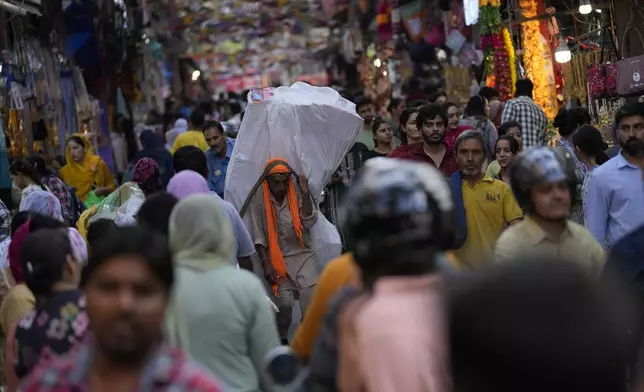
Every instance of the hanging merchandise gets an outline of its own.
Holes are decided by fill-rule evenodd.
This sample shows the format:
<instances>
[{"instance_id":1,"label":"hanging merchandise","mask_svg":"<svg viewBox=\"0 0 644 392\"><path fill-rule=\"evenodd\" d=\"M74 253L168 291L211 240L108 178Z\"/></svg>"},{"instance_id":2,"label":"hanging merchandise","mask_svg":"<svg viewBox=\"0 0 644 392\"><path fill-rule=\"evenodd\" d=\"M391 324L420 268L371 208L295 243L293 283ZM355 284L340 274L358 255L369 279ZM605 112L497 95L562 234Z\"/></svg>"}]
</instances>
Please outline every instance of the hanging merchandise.
<instances>
[{"instance_id":1,"label":"hanging merchandise","mask_svg":"<svg viewBox=\"0 0 644 392\"><path fill-rule=\"evenodd\" d=\"M472 78L469 69L461 67L453 67L447 66L444 67L445 83L446 88L445 91L452 101L460 104L464 104L469 100L471 83Z\"/></svg>"},{"instance_id":2,"label":"hanging merchandise","mask_svg":"<svg viewBox=\"0 0 644 392\"><path fill-rule=\"evenodd\" d=\"M479 20L481 27L481 47L483 48L485 57L486 85L491 87L495 87L499 92L502 100L507 100L513 97L513 84L509 52L504 32L501 26L500 0L480 0L480 13Z\"/></svg>"},{"instance_id":3,"label":"hanging merchandise","mask_svg":"<svg viewBox=\"0 0 644 392\"><path fill-rule=\"evenodd\" d=\"M563 65L563 77L566 82L564 86L564 94L569 99L578 99L582 106L588 106L588 98L593 99L601 98L605 89L607 77L602 75L603 60L603 56L602 52L587 52L573 55L571 61ZM613 92L615 92L615 73L612 79Z\"/></svg>"},{"instance_id":4,"label":"hanging merchandise","mask_svg":"<svg viewBox=\"0 0 644 392\"><path fill-rule=\"evenodd\" d=\"M544 111L548 118L554 118L556 111L555 103L550 100L550 97L547 64L544 54L548 49L544 47L540 30L540 20L531 20L526 22L522 23L522 32L524 53L523 58L526 70L527 76L534 84L533 99ZM519 3L524 18L532 18L537 16L537 0L520 0Z\"/></svg>"},{"instance_id":5,"label":"hanging merchandise","mask_svg":"<svg viewBox=\"0 0 644 392\"><path fill-rule=\"evenodd\" d=\"M382 0L378 7L377 6L376 25L379 39L381 43L385 43L393 38L393 34L391 20L391 9L392 9L387 0Z\"/></svg>"},{"instance_id":6,"label":"hanging merchandise","mask_svg":"<svg viewBox=\"0 0 644 392\"><path fill-rule=\"evenodd\" d=\"M421 1L417 0L404 6L400 7L400 15L406 30L411 40L418 43L424 36L426 32L425 23L424 23L426 16L426 10Z\"/></svg>"},{"instance_id":7,"label":"hanging merchandise","mask_svg":"<svg viewBox=\"0 0 644 392\"><path fill-rule=\"evenodd\" d=\"M629 32L635 32L643 48L644 48L644 40L638 28L633 26L630 26L625 29L621 43L622 47L622 59L617 62L617 78L616 91L621 96L638 96L644 94L644 55L632 57L626 57L626 42Z\"/></svg>"}]
</instances>

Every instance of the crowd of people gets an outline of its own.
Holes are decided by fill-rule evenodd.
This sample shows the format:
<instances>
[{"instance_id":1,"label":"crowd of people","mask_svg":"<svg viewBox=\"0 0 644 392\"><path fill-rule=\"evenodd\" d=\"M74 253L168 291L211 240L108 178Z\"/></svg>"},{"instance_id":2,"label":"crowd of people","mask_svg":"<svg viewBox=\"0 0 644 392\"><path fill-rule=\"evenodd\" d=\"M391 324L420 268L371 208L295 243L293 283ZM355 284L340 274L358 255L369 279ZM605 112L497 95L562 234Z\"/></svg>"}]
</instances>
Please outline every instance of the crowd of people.
<instances>
[{"instance_id":1,"label":"crowd of people","mask_svg":"<svg viewBox=\"0 0 644 392\"><path fill-rule=\"evenodd\" d=\"M38 154L13 161L9 169L14 185L21 190L17 211L0 203L0 325L4 339L4 378L7 391L272 391L277 389L266 367L266 356L277 347L288 344L307 366L306 378L294 390L311 391L607 391L637 390L641 375L639 354L644 334L641 263L644 246L644 104L625 104L615 116L614 132L620 149L611 159L604 140L584 108L561 109L555 121L560 137L555 146L548 146L546 115L532 99L532 82L519 79L515 98L502 103L495 89L484 87L463 106L441 93L424 100L391 99L388 118L377 117L374 105L364 96L352 97L364 125L318 201L307 178L282 157L271 157L259 178L245 179L254 186L241 209L224 199L227 172L235 149L234 133L200 107L178 117L165 135L139 126L133 157L113 173L83 134L68 138L65 159L59 167ZM131 221L86 218L90 207L119 189L120 183L135 184L145 199ZM317 254L312 232L322 212L339 230L344 253L328 263ZM234 114L243 119L240 106Z\"/></svg>"}]
</instances>

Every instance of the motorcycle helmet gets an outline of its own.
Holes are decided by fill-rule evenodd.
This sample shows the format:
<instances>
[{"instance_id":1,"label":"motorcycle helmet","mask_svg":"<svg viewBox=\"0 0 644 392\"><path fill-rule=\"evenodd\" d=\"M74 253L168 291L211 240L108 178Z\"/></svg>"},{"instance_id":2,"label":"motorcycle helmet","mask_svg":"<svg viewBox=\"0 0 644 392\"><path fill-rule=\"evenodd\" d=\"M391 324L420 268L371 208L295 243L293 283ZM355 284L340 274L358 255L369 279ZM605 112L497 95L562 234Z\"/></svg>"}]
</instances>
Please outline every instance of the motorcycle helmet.
<instances>
[{"instance_id":1,"label":"motorcycle helmet","mask_svg":"<svg viewBox=\"0 0 644 392\"><path fill-rule=\"evenodd\" d=\"M519 154L515 159L510 168L509 176L511 188L519 205L527 212L532 212L533 208L531 193L532 189L536 184L545 182L552 183L563 181L567 183L573 201L576 194L579 178L578 169L571 152L562 147L553 148L545 147L532 147Z\"/></svg>"},{"instance_id":2,"label":"motorcycle helmet","mask_svg":"<svg viewBox=\"0 0 644 392\"><path fill-rule=\"evenodd\" d=\"M421 263L427 263L427 250L431 249L437 253L449 249L454 240L454 219L455 209L450 187L441 173L431 165L388 158L374 158L367 161L346 193L340 207L340 227L359 267L365 272L365 268L374 267L387 275L386 268L391 274L394 268L395 261L404 258L408 260L416 259ZM417 251L422 254L414 255Z\"/></svg>"}]
</instances>

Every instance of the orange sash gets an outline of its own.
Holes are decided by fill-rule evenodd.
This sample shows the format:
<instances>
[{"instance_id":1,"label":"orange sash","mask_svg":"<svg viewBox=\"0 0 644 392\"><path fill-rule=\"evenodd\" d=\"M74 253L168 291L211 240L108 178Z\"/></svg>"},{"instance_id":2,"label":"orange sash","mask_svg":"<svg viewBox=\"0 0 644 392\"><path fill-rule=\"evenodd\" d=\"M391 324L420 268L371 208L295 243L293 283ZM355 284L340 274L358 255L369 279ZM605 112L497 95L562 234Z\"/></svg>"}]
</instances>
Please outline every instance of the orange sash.
<instances>
[{"instance_id":1,"label":"orange sash","mask_svg":"<svg viewBox=\"0 0 644 392\"><path fill-rule=\"evenodd\" d=\"M267 222L268 248L270 261L277 275L277 280L272 288L275 296L278 296L278 287L280 280L287 278L287 271L285 262L279 246L279 240L276 216L270 196L270 191L267 179L264 179L263 188L263 196L266 213ZM292 218L294 228L302 247L304 247L302 234L303 228L300 218L299 207L296 190L291 177L289 176L288 180L287 200ZM285 173L290 174L290 170L284 164L278 164L269 171L268 175L280 173ZM267 162L265 169L276 161L280 161L287 162L282 158L273 158Z\"/></svg>"}]
</instances>

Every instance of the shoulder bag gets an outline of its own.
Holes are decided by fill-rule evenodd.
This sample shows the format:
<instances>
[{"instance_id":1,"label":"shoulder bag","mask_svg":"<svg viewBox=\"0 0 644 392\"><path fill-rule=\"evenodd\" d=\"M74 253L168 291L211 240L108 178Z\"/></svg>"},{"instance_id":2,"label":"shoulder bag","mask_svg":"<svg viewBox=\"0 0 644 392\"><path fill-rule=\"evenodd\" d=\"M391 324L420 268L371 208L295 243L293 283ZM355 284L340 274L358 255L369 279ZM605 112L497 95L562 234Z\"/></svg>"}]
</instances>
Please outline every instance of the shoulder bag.
<instances>
[{"instance_id":1,"label":"shoulder bag","mask_svg":"<svg viewBox=\"0 0 644 392\"><path fill-rule=\"evenodd\" d=\"M636 33L644 49L644 40L638 28L633 26L628 26L623 35L621 53L622 59L617 62L617 93L621 96L627 96L640 95L644 94L644 54L634 57L630 57L626 58L625 53L627 34L632 31Z\"/></svg>"}]
</instances>

